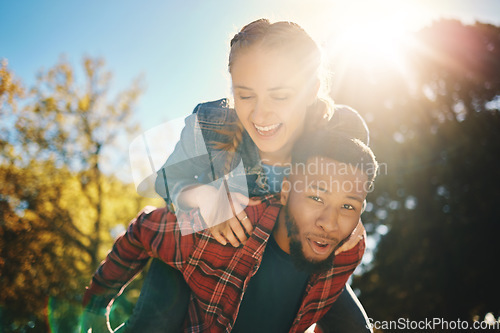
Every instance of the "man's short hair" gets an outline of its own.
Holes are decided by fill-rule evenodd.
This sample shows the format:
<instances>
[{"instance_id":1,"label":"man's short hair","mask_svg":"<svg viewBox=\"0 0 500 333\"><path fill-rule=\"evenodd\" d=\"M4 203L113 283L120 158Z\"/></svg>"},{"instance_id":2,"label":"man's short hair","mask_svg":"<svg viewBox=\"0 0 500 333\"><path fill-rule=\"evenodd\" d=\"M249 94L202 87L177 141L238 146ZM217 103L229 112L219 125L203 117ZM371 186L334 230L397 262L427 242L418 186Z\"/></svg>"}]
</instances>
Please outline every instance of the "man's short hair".
<instances>
[{"instance_id":1,"label":"man's short hair","mask_svg":"<svg viewBox=\"0 0 500 333\"><path fill-rule=\"evenodd\" d=\"M368 177L368 182L373 182L376 176L378 168L378 164L372 151L368 146L358 139L354 139L338 133L327 128L323 128L316 131L303 134L296 142L292 151L292 166L296 166L300 164L306 164L309 159L316 156L335 160L339 162L349 164L354 166Z\"/></svg>"}]
</instances>

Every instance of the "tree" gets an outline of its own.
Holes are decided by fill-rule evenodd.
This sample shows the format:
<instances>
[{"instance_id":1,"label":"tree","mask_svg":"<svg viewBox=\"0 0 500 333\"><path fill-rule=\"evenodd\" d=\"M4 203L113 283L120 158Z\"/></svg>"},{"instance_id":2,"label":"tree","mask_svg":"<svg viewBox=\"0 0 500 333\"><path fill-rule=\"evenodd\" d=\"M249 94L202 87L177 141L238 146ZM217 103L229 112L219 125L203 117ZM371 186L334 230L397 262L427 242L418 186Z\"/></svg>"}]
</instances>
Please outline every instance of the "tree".
<instances>
[{"instance_id":1,"label":"tree","mask_svg":"<svg viewBox=\"0 0 500 333\"><path fill-rule=\"evenodd\" d=\"M85 57L83 61L84 85L78 83L76 72L65 59L61 59L54 67L40 73L34 86L26 93L4 62L1 73L0 103L3 120L1 126L0 182L2 186L0 192L1 219L0 230L0 269L2 278L0 282L0 304L5 310L0 316L6 329L14 330L28 323L43 331L41 324L46 318L47 306L53 304L55 299L63 299L74 304L73 310L60 309L77 321L79 298L86 284L113 241L109 231L116 223L129 221L145 203L135 192L133 186L125 184L114 176L103 173L102 166L120 135L134 133L137 129L131 122L135 102L141 91L139 79L110 101L108 96L111 85L111 74L104 70L104 60ZM125 154L114 154L115 158L122 159Z\"/></svg>"},{"instance_id":2,"label":"tree","mask_svg":"<svg viewBox=\"0 0 500 333\"><path fill-rule=\"evenodd\" d=\"M380 175L376 183L375 192L369 195L369 211L362 216L373 239L380 239L373 261L365 267L365 274L354 278L354 286L361 291L361 299L370 317L379 320L438 318L471 320L491 312L496 317L500 316L499 298L494 263L499 250L497 238L500 233L500 209L496 202L500 178L495 168L499 161L500 141L500 119L499 106L500 84L500 27L478 23L468 26L456 21L443 20L414 34L414 48L406 47L406 71L400 71L388 64L373 68L371 73L362 72L366 67L354 66L344 74L346 80L334 96L337 100L354 106L369 120L373 148L379 160L387 165L387 174Z\"/></svg>"}]
</instances>

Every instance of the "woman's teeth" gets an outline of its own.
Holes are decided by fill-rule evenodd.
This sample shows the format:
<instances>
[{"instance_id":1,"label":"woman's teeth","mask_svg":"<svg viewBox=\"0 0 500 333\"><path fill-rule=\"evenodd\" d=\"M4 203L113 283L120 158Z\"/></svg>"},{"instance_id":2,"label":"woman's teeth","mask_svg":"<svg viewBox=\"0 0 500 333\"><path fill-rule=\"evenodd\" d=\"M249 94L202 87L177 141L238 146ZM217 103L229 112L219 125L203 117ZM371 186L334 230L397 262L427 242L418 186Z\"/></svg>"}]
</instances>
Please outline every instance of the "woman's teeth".
<instances>
[{"instance_id":1,"label":"woman's teeth","mask_svg":"<svg viewBox=\"0 0 500 333\"><path fill-rule=\"evenodd\" d=\"M272 135L277 131L281 124L282 123L277 123L279 124L276 124L268 126L259 126L255 124L254 125L259 134L266 136L268 136Z\"/></svg>"}]
</instances>

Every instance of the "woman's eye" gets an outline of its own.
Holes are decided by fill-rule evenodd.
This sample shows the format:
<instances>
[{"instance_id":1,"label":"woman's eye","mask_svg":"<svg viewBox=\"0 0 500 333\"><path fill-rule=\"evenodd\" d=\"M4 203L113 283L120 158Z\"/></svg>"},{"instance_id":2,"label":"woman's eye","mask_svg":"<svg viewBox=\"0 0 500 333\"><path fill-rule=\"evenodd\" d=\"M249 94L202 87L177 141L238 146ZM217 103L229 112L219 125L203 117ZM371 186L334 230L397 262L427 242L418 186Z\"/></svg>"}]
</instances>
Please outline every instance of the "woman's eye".
<instances>
[{"instance_id":1,"label":"woman's eye","mask_svg":"<svg viewBox=\"0 0 500 333\"><path fill-rule=\"evenodd\" d=\"M240 96L238 97L242 100L248 100L252 98L254 96Z\"/></svg>"},{"instance_id":2,"label":"woman's eye","mask_svg":"<svg viewBox=\"0 0 500 333\"><path fill-rule=\"evenodd\" d=\"M288 99L290 97L287 95L281 95L277 96L274 96L273 99L279 101L283 101Z\"/></svg>"}]
</instances>

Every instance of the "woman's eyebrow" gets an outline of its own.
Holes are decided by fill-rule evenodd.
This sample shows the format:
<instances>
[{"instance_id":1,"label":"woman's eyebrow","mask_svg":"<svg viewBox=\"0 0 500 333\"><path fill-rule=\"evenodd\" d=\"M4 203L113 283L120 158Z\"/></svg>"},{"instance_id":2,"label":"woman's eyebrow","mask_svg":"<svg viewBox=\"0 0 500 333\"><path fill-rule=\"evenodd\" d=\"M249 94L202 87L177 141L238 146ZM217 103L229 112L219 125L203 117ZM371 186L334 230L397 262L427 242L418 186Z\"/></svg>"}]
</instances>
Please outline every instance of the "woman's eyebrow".
<instances>
[{"instance_id":1,"label":"woman's eyebrow","mask_svg":"<svg viewBox=\"0 0 500 333\"><path fill-rule=\"evenodd\" d=\"M286 90L294 90L294 88L290 86L279 86L277 87L269 88L268 91ZM252 90L254 89L241 85L235 85L234 84L233 89L239 89Z\"/></svg>"},{"instance_id":2,"label":"woman's eyebrow","mask_svg":"<svg viewBox=\"0 0 500 333\"><path fill-rule=\"evenodd\" d=\"M294 88L290 86L277 86L279 87L275 87L268 89L268 91L285 90L294 90Z\"/></svg>"},{"instance_id":3,"label":"woman's eyebrow","mask_svg":"<svg viewBox=\"0 0 500 333\"><path fill-rule=\"evenodd\" d=\"M233 86L233 89L236 89L234 88L238 89L252 90L254 90L250 88L245 86L240 85L237 85Z\"/></svg>"}]
</instances>

